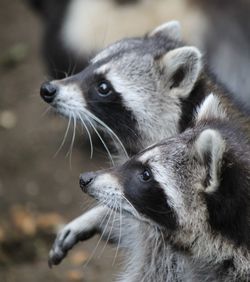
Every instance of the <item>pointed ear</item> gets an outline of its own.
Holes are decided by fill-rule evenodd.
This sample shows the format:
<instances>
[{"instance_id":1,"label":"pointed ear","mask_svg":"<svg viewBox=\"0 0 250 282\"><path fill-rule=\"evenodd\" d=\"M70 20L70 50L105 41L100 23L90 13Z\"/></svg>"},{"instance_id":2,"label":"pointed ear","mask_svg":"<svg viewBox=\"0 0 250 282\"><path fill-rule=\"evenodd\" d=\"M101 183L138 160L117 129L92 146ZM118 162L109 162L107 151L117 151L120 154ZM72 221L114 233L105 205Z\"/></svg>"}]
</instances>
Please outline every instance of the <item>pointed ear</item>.
<instances>
[{"instance_id":1,"label":"pointed ear","mask_svg":"<svg viewBox=\"0 0 250 282\"><path fill-rule=\"evenodd\" d=\"M215 191L219 187L220 181L221 169L223 157L226 149L226 145L225 141L217 130L211 129L206 129L200 134L195 143L195 150L197 154L199 159L207 168L207 176L204 184L205 186L205 190L207 193L211 193Z\"/></svg>"},{"instance_id":2,"label":"pointed ear","mask_svg":"<svg viewBox=\"0 0 250 282\"><path fill-rule=\"evenodd\" d=\"M177 21L171 21L163 24L154 29L149 35L149 37L156 36L167 36L168 38L178 41L182 40L181 39L181 27L179 22Z\"/></svg>"},{"instance_id":3,"label":"pointed ear","mask_svg":"<svg viewBox=\"0 0 250 282\"><path fill-rule=\"evenodd\" d=\"M200 106L197 110L197 113L195 119L195 123L198 124L198 123L203 121L204 120L206 121L210 119L219 119L226 120L228 119L226 111L221 102L218 96L217 96L212 93L208 95Z\"/></svg>"},{"instance_id":4,"label":"pointed ear","mask_svg":"<svg viewBox=\"0 0 250 282\"><path fill-rule=\"evenodd\" d=\"M168 86L170 90L174 95L178 95L180 97L186 97L191 91L193 87L196 82L201 71L202 65L202 56L200 51L195 47L182 47L170 51L163 56L159 59L162 69L163 67L163 72L166 77L166 81Z\"/></svg>"}]
</instances>

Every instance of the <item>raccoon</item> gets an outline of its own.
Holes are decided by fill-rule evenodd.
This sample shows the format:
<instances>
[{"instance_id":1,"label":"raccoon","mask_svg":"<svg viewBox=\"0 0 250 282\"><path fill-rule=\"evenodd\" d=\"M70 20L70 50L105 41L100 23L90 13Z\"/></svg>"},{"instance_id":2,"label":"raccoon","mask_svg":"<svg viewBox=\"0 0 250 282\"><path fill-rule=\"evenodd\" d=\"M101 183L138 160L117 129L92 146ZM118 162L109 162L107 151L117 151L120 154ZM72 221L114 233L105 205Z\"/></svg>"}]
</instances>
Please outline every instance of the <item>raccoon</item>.
<instances>
[{"instance_id":1,"label":"raccoon","mask_svg":"<svg viewBox=\"0 0 250 282\"><path fill-rule=\"evenodd\" d=\"M211 78L204 66L201 53L196 47L187 46L180 41L180 26L178 22L174 21L162 25L143 38L127 38L110 45L93 58L88 67L81 72L68 78L44 83L41 88L41 97L61 114L86 123L90 127L95 128L111 135L115 147L122 155L123 143L129 157L155 142L182 131L192 124L193 115L196 109L207 95L212 92L222 97L223 102L228 104L227 108L232 108L232 118L240 113L230 100L227 92Z\"/></svg>"},{"instance_id":2,"label":"raccoon","mask_svg":"<svg viewBox=\"0 0 250 282\"><path fill-rule=\"evenodd\" d=\"M122 247L126 249L127 263L119 281L130 282L142 281L147 282L160 282L173 281L198 282L202 281L223 282L250 281L250 140L241 127L225 118L225 112L218 107L217 116L209 119L207 109L204 104L195 126L174 137L162 141L137 154L124 164L114 168L97 172L85 173L80 176L80 185L83 191L107 206L115 213L122 214L121 230L116 230L111 234L118 238ZM170 253L178 267L169 268ZM209 108L210 114L217 110ZM224 117L219 120L218 116Z\"/></svg>"},{"instance_id":3,"label":"raccoon","mask_svg":"<svg viewBox=\"0 0 250 282\"><path fill-rule=\"evenodd\" d=\"M186 46L180 39L180 26L178 22L172 21L160 26L142 38L130 38L119 41L106 48L95 57L87 68L78 74L62 80L58 80L43 84L41 88L41 95L43 99L55 108L57 112L74 120L78 119L87 129L87 125L97 132L101 129L107 139L113 136L113 144L120 156L124 160L145 148L165 138L173 136L193 126L195 116L201 104L206 100L207 111L216 105L216 99L211 99L208 95L212 92L224 106L230 119L235 120L249 132L249 120L237 107L231 99L229 93L213 80L205 68L200 51L194 47ZM58 264L66 255L68 250L78 242L96 233L103 231L100 224L102 220L108 209L104 206L92 210L68 224L59 234L55 242L55 247L51 254L51 264ZM68 243L62 250L59 243L66 235ZM95 227L100 225L100 229Z\"/></svg>"}]
</instances>

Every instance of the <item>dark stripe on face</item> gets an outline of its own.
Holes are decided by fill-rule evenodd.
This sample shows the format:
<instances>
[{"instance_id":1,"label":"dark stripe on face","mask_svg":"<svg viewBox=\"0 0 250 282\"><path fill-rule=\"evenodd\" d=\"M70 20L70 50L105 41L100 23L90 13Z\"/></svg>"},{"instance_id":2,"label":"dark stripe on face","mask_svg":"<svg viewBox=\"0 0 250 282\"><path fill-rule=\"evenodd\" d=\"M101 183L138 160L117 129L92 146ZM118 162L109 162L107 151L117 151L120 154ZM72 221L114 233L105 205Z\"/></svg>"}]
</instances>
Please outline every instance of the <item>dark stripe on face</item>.
<instances>
[{"instance_id":1,"label":"dark stripe on face","mask_svg":"<svg viewBox=\"0 0 250 282\"><path fill-rule=\"evenodd\" d=\"M99 98L94 85L94 87L88 91L86 100L88 109L91 112L100 119L112 129L119 137L126 148L128 152L129 156L131 156L139 151L139 142L138 137L139 135L136 127L137 123L132 112L128 110L124 107L122 98L120 93L114 92L107 97L100 97ZM108 131L103 128L103 129L106 133Z\"/></svg>"},{"instance_id":2,"label":"dark stripe on face","mask_svg":"<svg viewBox=\"0 0 250 282\"><path fill-rule=\"evenodd\" d=\"M112 85L110 81L105 78L105 74L95 74L96 65L91 65L82 72L74 77L74 83L80 84L80 87L85 98L87 105L87 109L102 121L109 127L114 131L121 140L127 150L128 154L131 156L136 153L141 149L139 146L140 143L136 120L132 112L125 107L124 102L122 98L122 94L116 92ZM104 86L108 86L109 90L107 94L99 90L104 90ZM99 128L104 132L108 133L107 129L101 126ZM106 135L108 138L109 134Z\"/></svg>"},{"instance_id":3,"label":"dark stripe on face","mask_svg":"<svg viewBox=\"0 0 250 282\"><path fill-rule=\"evenodd\" d=\"M121 169L120 173L122 176L122 180L124 188L124 192L125 196L132 204L138 212L144 215L154 221L160 225L172 230L176 229L177 225L176 217L174 212L168 204L167 201L166 195L158 182L154 180L153 176L147 181L142 181L142 174L147 168L138 162L134 162L133 160L125 164Z\"/></svg>"}]
</instances>

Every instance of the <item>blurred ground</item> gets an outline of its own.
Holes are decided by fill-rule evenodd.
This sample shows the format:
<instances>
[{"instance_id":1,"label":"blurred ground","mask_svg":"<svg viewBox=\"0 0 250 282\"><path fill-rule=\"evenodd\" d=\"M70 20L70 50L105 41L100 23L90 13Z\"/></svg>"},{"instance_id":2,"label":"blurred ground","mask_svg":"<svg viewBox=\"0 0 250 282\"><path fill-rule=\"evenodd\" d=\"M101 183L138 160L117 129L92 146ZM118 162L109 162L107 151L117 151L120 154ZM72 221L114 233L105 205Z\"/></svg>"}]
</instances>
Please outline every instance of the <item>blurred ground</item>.
<instances>
[{"instance_id":1,"label":"blurred ground","mask_svg":"<svg viewBox=\"0 0 250 282\"><path fill-rule=\"evenodd\" d=\"M115 252L108 246L100 259L96 254L86 267L82 266L89 257L97 242L98 237L81 245L59 266L50 270L47 265L48 248L52 245L54 228L62 222L66 222L80 214L88 206L90 201L81 192L78 185L78 177L80 172L100 168L105 162L102 153L95 152L95 159L90 161L88 146L78 135L72 154L72 169L68 158L64 158L71 143L70 137L64 147L54 159L53 156L57 150L63 137L67 124L65 120L45 112L46 106L39 97L39 86L46 78L39 50L41 35L41 28L38 20L21 0L0 0L0 149L0 282L79 281L111 281L117 267L111 265ZM86 153L82 148L86 147Z\"/></svg>"}]
</instances>

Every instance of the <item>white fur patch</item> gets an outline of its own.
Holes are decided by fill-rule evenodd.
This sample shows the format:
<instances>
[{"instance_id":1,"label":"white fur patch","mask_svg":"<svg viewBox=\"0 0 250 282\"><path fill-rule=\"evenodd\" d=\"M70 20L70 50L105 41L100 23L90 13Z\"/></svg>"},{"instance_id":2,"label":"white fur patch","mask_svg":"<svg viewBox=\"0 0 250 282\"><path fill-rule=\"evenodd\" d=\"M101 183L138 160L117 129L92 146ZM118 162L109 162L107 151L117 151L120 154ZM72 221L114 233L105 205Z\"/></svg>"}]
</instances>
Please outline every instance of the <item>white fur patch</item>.
<instances>
[{"instance_id":1,"label":"white fur patch","mask_svg":"<svg viewBox=\"0 0 250 282\"><path fill-rule=\"evenodd\" d=\"M121 92L125 107L132 111L138 123L139 130L142 134L146 131L146 136L142 136L142 147L146 148L155 142L174 135L177 133L177 126L181 113L181 111L177 97L170 97L165 93L153 93L152 90L146 90L143 84L140 84L133 82L123 80L116 72L111 69L107 75L107 78L112 84L117 93ZM143 129L147 126L147 130ZM160 127L162 130L158 131Z\"/></svg>"},{"instance_id":2,"label":"white fur patch","mask_svg":"<svg viewBox=\"0 0 250 282\"><path fill-rule=\"evenodd\" d=\"M153 173L155 179L161 186L167 196L169 206L170 205L179 215L179 211L182 217L185 214L186 216L185 210L183 207L183 202L181 194L178 190L178 188L175 183L175 172L171 172L170 169L166 169L167 164L162 164L161 158L162 154L161 150L159 147L157 147L150 149L143 154L138 160L143 163L147 163L148 162L151 169Z\"/></svg>"},{"instance_id":3,"label":"white fur patch","mask_svg":"<svg viewBox=\"0 0 250 282\"><path fill-rule=\"evenodd\" d=\"M96 70L95 69L95 73L99 75L100 74L106 74L109 70L111 66L109 65L111 64L107 64L103 65ZM95 58L94 60L92 60L94 63ZM101 58L97 59L98 60Z\"/></svg>"},{"instance_id":4,"label":"white fur patch","mask_svg":"<svg viewBox=\"0 0 250 282\"><path fill-rule=\"evenodd\" d=\"M113 191L118 190L122 191L121 185L118 178L113 174L109 173L105 173L98 176L97 175L96 179L94 179L93 186L97 188L98 189L102 189L106 191L106 188Z\"/></svg>"},{"instance_id":5,"label":"white fur patch","mask_svg":"<svg viewBox=\"0 0 250 282\"><path fill-rule=\"evenodd\" d=\"M181 220L181 218L186 216L186 212L184 208L182 196L175 182L175 172L170 172L172 171L165 169L167 168L161 168L160 165L158 170L156 166L154 175L156 180L160 183L162 188L163 188L165 193L167 197L168 204L175 210L178 215L179 220Z\"/></svg>"},{"instance_id":6,"label":"white fur patch","mask_svg":"<svg viewBox=\"0 0 250 282\"><path fill-rule=\"evenodd\" d=\"M97 227L103 217L107 212L108 208L104 206L100 206L90 210L82 215L78 217L72 221L63 228L62 232L69 230L70 230L75 234L77 234L85 231L86 232L91 229Z\"/></svg>"},{"instance_id":7,"label":"white fur patch","mask_svg":"<svg viewBox=\"0 0 250 282\"><path fill-rule=\"evenodd\" d=\"M221 104L219 98L212 93L210 95L206 97L204 101L201 105L197 110L197 114L196 119L197 122L202 120L213 119L227 119L227 116L226 111Z\"/></svg>"},{"instance_id":8,"label":"white fur patch","mask_svg":"<svg viewBox=\"0 0 250 282\"><path fill-rule=\"evenodd\" d=\"M153 157L158 155L161 154L159 149L160 148L156 147L155 148L147 150L143 155L138 158L138 161L142 163L146 163L151 159L153 159Z\"/></svg>"},{"instance_id":9,"label":"white fur patch","mask_svg":"<svg viewBox=\"0 0 250 282\"><path fill-rule=\"evenodd\" d=\"M51 106L55 106L58 112L68 117L79 114L86 106L86 102L84 98L83 94L81 90L75 83L63 85L63 80L61 81L55 81L53 82L58 88L57 94Z\"/></svg>"}]
</instances>

